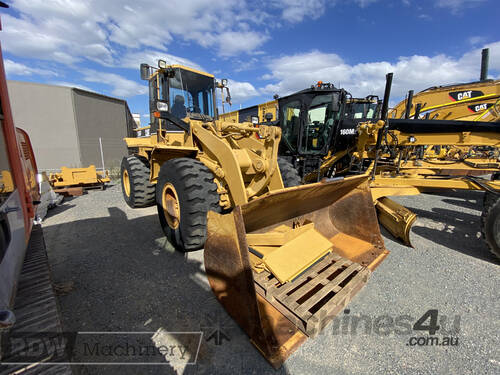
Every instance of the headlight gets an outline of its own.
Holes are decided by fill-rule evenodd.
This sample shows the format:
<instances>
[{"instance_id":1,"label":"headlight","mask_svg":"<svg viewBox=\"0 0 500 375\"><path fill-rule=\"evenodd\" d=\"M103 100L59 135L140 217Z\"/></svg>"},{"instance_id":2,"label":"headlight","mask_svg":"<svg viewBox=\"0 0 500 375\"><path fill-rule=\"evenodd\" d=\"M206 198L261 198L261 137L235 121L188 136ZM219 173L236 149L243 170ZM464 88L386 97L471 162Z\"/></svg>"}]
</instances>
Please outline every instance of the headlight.
<instances>
[{"instance_id":1,"label":"headlight","mask_svg":"<svg viewBox=\"0 0 500 375\"><path fill-rule=\"evenodd\" d=\"M158 67L163 69L167 67L167 64L165 60L160 60L162 59L158 60Z\"/></svg>"},{"instance_id":2,"label":"headlight","mask_svg":"<svg viewBox=\"0 0 500 375\"><path fill-rule=\"evenodd\" d=\"M222 79L221 82L224 87L227 87L228 83L228 80L226 79Z\"/></svg>"},{"instance_id":3,"label":"headlight","mask_svg":"<svg viewBox=\"0 0 500 375\"><path fill-rule=\"evenodd\" d=\"M156 106L158 111L168 111L169 107L167 102L161 101L157 101Z\"/></svg>"}]
</instances>

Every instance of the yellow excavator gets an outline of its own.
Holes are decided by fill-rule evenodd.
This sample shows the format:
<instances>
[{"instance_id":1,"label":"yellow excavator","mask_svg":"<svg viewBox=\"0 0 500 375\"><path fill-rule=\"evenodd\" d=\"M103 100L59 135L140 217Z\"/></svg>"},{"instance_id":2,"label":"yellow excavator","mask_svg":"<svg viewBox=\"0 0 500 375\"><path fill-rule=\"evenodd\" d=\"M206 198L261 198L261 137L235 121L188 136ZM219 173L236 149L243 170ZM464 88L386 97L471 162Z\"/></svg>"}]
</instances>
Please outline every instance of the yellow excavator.
<instances>
[{"instance_id":1,"label":"yellow excavator","mask_svg":"<svg viewBox=\"0 0 500 375\"><path fill-rule=\"evenodd\" d=\"M157 206L160 224L169 241L180 251L191 251L204 248L205 268L210 285L219 301L250 337L252 343L276 368L309 337L314 337L343 309L366 282L372 272L388 254L381 236L368 184L368 174L298 186L300 179L288 161L277 158L282 129L275 126L254 126L251 122L235 123L217 119L215 90L225 88L225 81L216 82L213 75L180 65L169 65L161 59L157 68L141 63L141 78L148 81L151 119L147 135L137 132L137 137L124 138L130 154L122 160L121 181L124 199L130 207ZM337 95L331 105L339 106Z\"/></svg>"},{"instance_id":2,"label":"yellow excavator","mask_svg":"<svg viewBox=\"0 0 500 375\"><path fill-rule=\"evenodd\" d=\"M458 120L492 122L496 122L500 121L500 80L493 80L488 78L489 49L483 49L482 56L480 80L474 82L437 86L426 89L416 94L411 89L406 99L397 104L389 113L389 118L423 118L443 120Z\"/></svg>"}]
</instances>

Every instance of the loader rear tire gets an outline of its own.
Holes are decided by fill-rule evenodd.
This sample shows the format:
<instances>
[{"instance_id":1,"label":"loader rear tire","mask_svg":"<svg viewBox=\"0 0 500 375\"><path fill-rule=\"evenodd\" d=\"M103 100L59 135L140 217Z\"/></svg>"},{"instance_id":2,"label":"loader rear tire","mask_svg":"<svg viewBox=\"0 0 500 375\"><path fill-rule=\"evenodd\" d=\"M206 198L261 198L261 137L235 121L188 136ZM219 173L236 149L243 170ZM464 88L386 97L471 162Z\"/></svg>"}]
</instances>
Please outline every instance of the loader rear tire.
<instances>
[{"instance_id":1,"label":"loader rear tire","mask_svg":"<svg viewBox=\"0 0 500 375\"><path fill-rule=\"evenodd\" d=\"M156 202L161 226L168 239L176 249L185 252L198 250L204 247L207 231L207 214L209 210L220 212L219 197L213 174L202 162L189 158L176 158L168 161L161 166L156 187Z\"/></svg>"},{"instance_id":2,"label":"loader rear tire","mask_svg":"<svg viewBox=\"0 0 500 375\"><path fill-rule=\"evenodd\" d=\"M483 209L481 217L482 230L483 236L491 252L500 260L500 195L489 192L486 192L483 201Z\"/></svg>"},{"instance_id":3,"label":"loader rear tire","mask_svg":"<svg viewBox=\"0 0 500 375\"><path fill-rule=\"evenodd\" d=\"M150 183L150 172L149 163L147 159L143 157L135 155L124 157L121 164L121 183L123 196L126 203L132 208L146 207L154 205L155 201L155 186Z\"/></svg>"},{"instance_id":4,"label":"loader rear tire","mask_svg":"<svg viewBox=\"0 0 500 375\"><path fill-rule=\"evenodd\" d=\"M285 188L295 186L301 185L301 179L298 172L290 162L283 158L278 157L278 164L283 182Z\"/></svg>"}]
</instances>

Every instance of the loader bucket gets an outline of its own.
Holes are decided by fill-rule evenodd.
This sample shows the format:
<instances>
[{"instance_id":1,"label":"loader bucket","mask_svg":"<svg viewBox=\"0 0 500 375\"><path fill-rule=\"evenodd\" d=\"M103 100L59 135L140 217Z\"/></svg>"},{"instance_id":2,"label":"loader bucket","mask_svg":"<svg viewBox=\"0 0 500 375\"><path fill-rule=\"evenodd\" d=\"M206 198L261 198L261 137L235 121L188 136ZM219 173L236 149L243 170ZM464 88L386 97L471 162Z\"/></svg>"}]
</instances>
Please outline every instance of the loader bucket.
<instances>
[{"instance_id":1,"label":"loader bucket","mask_svg":"<svg viewBox=\"0 0 500 375\"><path fill-rule=\"evenodd\" d=\"M209 211L207 225L207 237L204 253L205 268L210 285L216 297L232 317L248 335L252 342L269 362L277 369L308 337L314 337L341 311L366 282L370 274L388 253L384 246L366 176L357 176L341 180L298 186L272 192L243 205L235 207L231 213L221 214Z\"/></svg>"}]
</instances>

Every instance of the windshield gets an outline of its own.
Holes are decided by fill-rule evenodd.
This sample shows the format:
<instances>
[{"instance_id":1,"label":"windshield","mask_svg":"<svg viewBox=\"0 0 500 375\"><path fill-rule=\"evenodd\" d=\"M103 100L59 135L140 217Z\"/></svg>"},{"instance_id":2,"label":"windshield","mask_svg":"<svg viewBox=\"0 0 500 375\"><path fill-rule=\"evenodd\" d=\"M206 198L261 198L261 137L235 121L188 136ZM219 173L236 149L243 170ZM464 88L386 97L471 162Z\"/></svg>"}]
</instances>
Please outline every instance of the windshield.
<instances>
[{"instance_id":1,"label":"windshield","mask_svg":"<svg viewBox=\"0 0 500 375\"><path fill-rule=\"evenodd\" d=\"M316 95L312 100L307 112L305 127L301 144L302 151L314 153L323 151L324 146L328 143L330 133L333 127L334 121L334 114L332 110L333 94L324 94L322 95Z\"/></svg>"},{"instance_id":2,"label":"windshield","mask_svg":"<svg viewBox=\"0 0 500 375\"><path fill-rule=\"evenodd\" d=\"M353 119L374 119L377 113L377 108L378 104L371 102L355 102L349 104L346 113L346 117L349 117Z\"/></svg>"},{"instance_id":3,"label":"windshield","mask_svg":"<svg viewBox=\"0 0 500 375\"><path fill-rule=\"evenodd\" d=\"M201 114L214 117L213 94L214 96L214 79L197 73L182 69L176 68L174 77L169 79L169 105L172 115L182 119L191 114Z\"/></svg>"}]
</instances>

